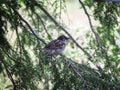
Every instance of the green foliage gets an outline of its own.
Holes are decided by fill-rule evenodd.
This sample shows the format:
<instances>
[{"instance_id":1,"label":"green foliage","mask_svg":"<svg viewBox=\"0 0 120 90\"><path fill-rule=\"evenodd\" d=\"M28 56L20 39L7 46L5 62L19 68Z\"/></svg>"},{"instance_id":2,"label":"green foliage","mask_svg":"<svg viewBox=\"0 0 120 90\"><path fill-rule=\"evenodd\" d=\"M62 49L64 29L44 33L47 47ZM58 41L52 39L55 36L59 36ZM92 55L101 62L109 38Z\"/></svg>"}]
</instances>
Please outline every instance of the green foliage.
<instances>
[{"instance_id":1,"label":"green foliage","mask_svg":"<svg viewBox=\"0 0 120 90\"><path fill-rule=\"evenodd\" d=\"M119 73L120 67L120 58L119 54L120 50L118 37L119 37L120 28L119 21L118 17L120 16L120 7L119 9L120 4L118 3L109 2L99 3L92 0L85 0L84 2L87 7L92 8L93 12L93 17L100 22L101 25L96 28L96 32L100 38L101 47L97 46L94 36L92 37L88 47L90 52L94 52L93 56L88 58L85 55L85 58L93 64L96 68L92 68L88 62L81 64L74 62L74 58L69 58L63 55L57 55L51 56L41 51L37 51L36 48L37 46L42 47L50 40L55 37L54 32L58 34L61 27L55 23L56 18L58 20L61 18L61 14L62 10L66 10L64 5L65 1L63 0L54 0L51 3L50 0L4 0L0 2L0 89L3 90L11 89L16 90L74 90L102 90L106 89L109 90L109 88L112 90L120 90L120 71ZM97 67L98 62L103 65L102 69L99 65ZM55 18L51 19L51 15ZM65 30L62 31L66 33Z\"/></svg>"},{"instance_id":2,"label":"green foliage","mask_svg":"<svg viewBox=\"0 0 120 90\"><path fill-rule=\"evenodd\" d=\"M103 69L107 72L109 72L109 77L111 78L105 79L110 81L110 82L115 84L117 86L113 88L111 88L115 90L115 89L119 87L118 84L119 86L119 78L120 74L118 74L119 72L119 67L120 69L119 65L120 65L118 58L119 58L119 38L118 38L120 34L119 35L119 31L118 29L120 25L118 17L120 16L120 4L118 3L112 2L108 2L100 3L96 2L93 0L90 1L90 3L86 0L86 5L90 7L91 8L93 8L93 15L95 19L99 21L101 25L96 28L96 30L100 37L100 39L102 46L102 50L96 49L95 56L94 55L94 60L100 63L100 62L103 63L104 67ZM96 44L90 44L93 49L95 49L94 46ZM91 4L92 2L93 4L93 5ZM91 42L92 43L95 41ZM98 58L99 55L99 60Z\"/></svg>"}]
</instances>

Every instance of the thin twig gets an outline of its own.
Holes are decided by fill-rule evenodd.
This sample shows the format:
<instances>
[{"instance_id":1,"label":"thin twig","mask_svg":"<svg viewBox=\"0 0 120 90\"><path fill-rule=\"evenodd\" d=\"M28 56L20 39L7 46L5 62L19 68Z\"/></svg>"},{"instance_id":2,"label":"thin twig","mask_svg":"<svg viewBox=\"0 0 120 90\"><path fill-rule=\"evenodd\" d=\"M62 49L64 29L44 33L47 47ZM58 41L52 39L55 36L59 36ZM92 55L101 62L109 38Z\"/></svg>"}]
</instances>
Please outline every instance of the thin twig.
<instances>
[{"instance_id":1,"label":"thin twig","mask_svg":"<svg viewBox=\"0 0 120 90\"><path fill-rule=\"evenodd\" d=\"M9 79L10 79L13 85L13 89L16 90L17 90L15 82L12 76L7 67L6 62L5 64L4 59L2 55L0 55L0 56L2 63L4 66Z\"/></svg>"},{"instance_id":2,"label":"thin twig","mask_svg":"<svg viewBox=\"0 0 120 90\"><path fill-rule=\"evenodd\" d=\"M23 20L23 18L17 11L13 9L13 10L19 17L28 27L34 36L38 39L45 44L47 43L41 38L37 36L37 35L29 24L24 18Z\"/></svg>"},{"instance_id":3,"label":"thin twig","mask_svg":"<svg viewBox=\"0 0 120 90\"><path fill-rule=\"evenodd\" d=\"M2 50L7 56L9 58L15 62L16 62L16 59L10 56L11 55L7 53L9 52L6 52L3 48Z\"/></svg>"},{"instance_id":4,"label":"thin twig","mask_svg":"<svg viewBox=\"0 0 120 90\"><path fill-rule=\"evenodd\" d=\"M101 41L100 41L100 38L96 31L94 30L91 19L88 13L87 10L85 7L84 3L81 0L79 0L80 4L81 4L84 10L84 11L88 18L89 21L90 27L95 37L98 45L97 44L99 50L101 50L102 53L104 53L106 55L107 61L109 61L109 58L108 58L107 52L105 50L104 51L102 45ZM97 65L96 66L99 69ZM92 56L94 56L94 54ZM96 50L95 50L96 51ZM109 64L109 63L108 63ZM110 66L110 65L109 65ZM100 67L100 66L99 66ZM110 69L111 69L111 68Z\"/></svg>"},{"instance_id":5,"label":"thin twig","mask_svg":"<svg viewBox=\"0 0 120 90\"><path fill-rule=\"evenodd\" d=\"M84 86L87 87L88 90L90 90L89 87L88 83L87 82L84 78L82 74L78 72L78 70L74 67L72 63L70 63L69 66L74 72L76 74L80 77L81 81L83 81Z\"/></svg>"},{"instance_id":6,"label":"thin twig","mask_svg":"<svg viewBox=\"0 0 120 90\"><path fill-rule=\"evenodd\" d=\"M79 1L83 8L85 13L87 16L89 21L90 27L96 39L98 45L98 49L102 49L102 45L100 41L100 37L99 36L94 29L92 24L91 19L88 13L86 8L85 7L85 6L81 0L79 0Z\"/></svg>"},{"instance_id":7,"label":"thin twig","mask_svg":"<svg viewBox=\"0 0 120 90\"><path fill-rule=\"evenodd\" d=\"M41 16L40 16L35 12L34 11L35 14L40 20L46 33L47 33L47 35L51 37L51 35L49 34L47 29L45 25L43 20L42 20Z\"/></svg>"},{"instance_id":8,"label":"thin twig","mask_svg":"<svg viewBox=\"0 0 120 90\"><path fill-rule=\"evenodd\" d=\"M18 31L18 29L19 28L15 27L16 34L17 36L20 49L20 56L22 51L21 46L22 46L21 43Z\"/></svg>"}]
</instances>

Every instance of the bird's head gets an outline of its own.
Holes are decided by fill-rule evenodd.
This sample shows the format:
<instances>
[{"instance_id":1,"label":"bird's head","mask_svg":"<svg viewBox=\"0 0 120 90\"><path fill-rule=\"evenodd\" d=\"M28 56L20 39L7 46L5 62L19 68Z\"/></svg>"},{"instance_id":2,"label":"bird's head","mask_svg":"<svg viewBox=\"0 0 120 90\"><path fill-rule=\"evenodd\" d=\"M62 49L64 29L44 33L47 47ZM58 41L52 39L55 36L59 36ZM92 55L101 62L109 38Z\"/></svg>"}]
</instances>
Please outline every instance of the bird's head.
<instances>
[{"instance_id":1,"label":"bird's head","mask_svg":"<svg viewBox=\"0 0 120 90\"><path fill-rule=\"evenodd\" d=\"M67 41L69 38L64 35L62 35L57 38L58 40Z\"/></svg>"}]
</instances>

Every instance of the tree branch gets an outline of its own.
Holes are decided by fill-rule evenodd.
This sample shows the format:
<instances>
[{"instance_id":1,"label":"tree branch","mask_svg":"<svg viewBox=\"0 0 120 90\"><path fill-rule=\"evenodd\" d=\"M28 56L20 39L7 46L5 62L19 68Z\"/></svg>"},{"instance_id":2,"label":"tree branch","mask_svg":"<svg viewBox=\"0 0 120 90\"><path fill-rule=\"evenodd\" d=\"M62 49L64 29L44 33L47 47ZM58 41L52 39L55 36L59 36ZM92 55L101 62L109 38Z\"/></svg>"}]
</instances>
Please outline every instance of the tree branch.
<instances>
[{"instance_id":1,"label":"tree branch","mask_svg":"<svg viewBox=\"0 0 120 90\"><path fill-rule=\"evenodd\" d=\"M72 63L70 63L69 66L74 72L76 74L80 77L81 81L83 81L84 86L87 87L88 90L90 90L89 87L88 83L87 82L84 78L82 74L78 72L78 70L74 67Z\"/></svg>"},{"instance_id":2,"label":"tree branch","mask_svg":"<svg viewBox=\"0 0 120 90\"><path fill-rule=\"evenodd\" d=\"M85 7L84 3L80 0L79 1L83 8L85 13L88 18L90 26L91 29L96 39L98 46L97 44L99 51L100 49L102 54L103 52L106 56L107 60L109 66L111 66L108 61L109 61L109 59L106 51L104 50L103 49L102 44L100 40L100 38L96 31L94 30L91 19L88 13L86 8ZM97 65L95 65L98 69L99 69ZM99 65L99 67L100 67L100 66Z\"/></svg>"},{"instance_id":3,"label":"tree branch","mask_svg":"<svg viewBox=\"0 0 120 90\"><path fill-rule=\"evenodd\" d=\"M17 11L12 8L13 10L19 17L28 27L34 36L39 40L45 44L47 43L41 38L37 36L37 35L29 24L24 18L23 20L23 18Z\"/></svg>"},{"instance_id":4,"label":"tree branch","mask_svg":"<svg viewBox=\"0 0 120 90\"><path fill-rule=\"evenodd\" d=\"M42 24L45 31L50 38L51 36L48 32L43 20L42 19L36 12L34 12L35 14L40 20Z\"/></svg>"},{"instance_id":5,"label":"tree branch","mask_svg":"<svg viewBox=\"0 0 120 90\"><path fill-rule=\"evenodd\" d=\"M15 82L12 76L7 67L6 63L4 62L4 58L0 53L0 61L2 61L2 65L3 64L7 74L9 79L10 79L13 85L13 89L16 90L17 90Z\"/></svg>"},{"instance_id":6,"label":"tree branch","mask_svg":"<svg viewBox=\"0 0 120 90\"><path fill-rule=\"evenodd\" d=\"M102 49L102 45L100 41L100 37L99 36L94 29L92 24L91 19L88 13L86 8L85 7L85 6L81 0L79 0L79 1L83 8L85 13L87 16L89 21L90 27L96 39L98 45L98 49Z\"/></svg>"},{"instance_id":7,"label":"tree branch","mask_svg":"<svg viewBox=\"0 0 120 90\"><path fill-rule=\"evenodd\" d=\"M18 28L16 26L15 29L18 40L19 47L20 51L20 56L22 52L21 45L22 47L21 43L18 31Z\"/></svg>"}]
</instances>

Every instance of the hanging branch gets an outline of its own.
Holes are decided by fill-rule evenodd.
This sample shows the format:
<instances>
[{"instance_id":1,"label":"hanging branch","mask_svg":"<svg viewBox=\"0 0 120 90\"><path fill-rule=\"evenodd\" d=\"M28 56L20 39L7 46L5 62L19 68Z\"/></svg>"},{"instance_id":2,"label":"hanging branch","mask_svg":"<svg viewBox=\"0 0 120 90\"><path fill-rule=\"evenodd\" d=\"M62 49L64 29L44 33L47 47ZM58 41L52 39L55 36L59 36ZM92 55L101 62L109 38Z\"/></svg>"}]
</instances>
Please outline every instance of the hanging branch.
<instances>
[{"instance_id":1,"label":"hanging branch","mask_svg":"<svg viewBox=\"0 0 120 90\"><path fill-rule=\"evenodd\" d=\"M82 74L78 72L78 70L74 67L72 63L70 63L69 66L74 72L76 74L80 77L81 81L83 81L84 86L87 87L88 90L90 90L89 86L87 82L84 78Z\"/></svg>"},{"instance_id":2,"label":"hanging branch","mask_svg":"<svg viewBox=\"0 0 120 90\"><path fill-rule=\"evenodd\" d=\"M40 20L46 33L47 33L47 35L51 37L51 36L48 32L44 22L40 16L35 12L34 11L35 14Z\"/></svg>"},{"instance_id":3,"label":"hanging branch","mask_svg":"<svg viewBox=\"0 0 120 90\"><path fill-rule=\"evenodd\" d=\"M16 62L16 59L11 56L8 52L3 49L2 48L3 51L7 56L9 58L15 62Z\"/></svg>"},{"instance_id":4,"label":"hanging branch","mask_svg":"<svg viewBox=\"0 0 120 90\"><path fill-rule=\"evenodd\" d=\"M89 21L90 27L96 39L98 45L98 49L100 49L103 54L104 52L104 54L106 57L107 62L110 67L110 71L111 69L111 64L110 64L108 55L106 51L104 49L103 51L102 43L101 43L99 35L97 34L93 27L91 19L88 13L86 8L85 7L84 3L80 0L79 1L83 8L85 13L87 16ZM96 66L98 69L98 71L100 67L102 69L100 66L98 68L97 64ZM100 73L101 73L101 72L100 71Z\"/></svg>"},{"instance_id":5,"label":"hanging branch","mask_svg":"<svg viewBox=\"0 0 120 90\"><path fill-rule=\"evenodd\" d=\"M21 45L22 47L21 43L18 31L18 29L19 28L15 27L16 34L17 36L20 49L20 55L22 52Z\"/></svg>"},{"instance_id":6,"label":"hanging branch","mask_svg":"<svg viewBox=\"0 0 120 90\"><path fill-rule=\"evenodd\" d=\"M29 24L24 18L23 20L23 18L17 11L12 8L13 10L19 17L28 27L34 36L39 40L45 44L47 43L41 38L37 36L37 35Z\"/></svg>"},{"instance_id":7,"label":"hanging branch","mask_svg":"<svg viewBox=\"0 0 120 90\"><path fill-rule=\"evenodd\" d=\"M13 89L16 90L17 90L15 82L12 76L7 67L8 67L4 61L4 59L2 55L0 53L0 60L4 66L5 69L9 79L10 79L13 85Z\"/></svg>"},{"instance_id":8,"label":"hanging branch","mask_svg":"<svg viewBox=\"0 0 120 90\"><path fill-rule=\"evenodd\" d=\"M100 41L100 37L99 36L94 29L92 24L91 19L88 13L86 8L85 7L85 6L81 0L79 0L79 1L83 8L85 13L87 16L89 21L90 27L96 39L98 45L98 49L102 49L102 45Z\"/></svg>"}]
</instances>

